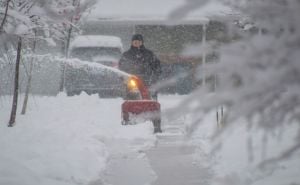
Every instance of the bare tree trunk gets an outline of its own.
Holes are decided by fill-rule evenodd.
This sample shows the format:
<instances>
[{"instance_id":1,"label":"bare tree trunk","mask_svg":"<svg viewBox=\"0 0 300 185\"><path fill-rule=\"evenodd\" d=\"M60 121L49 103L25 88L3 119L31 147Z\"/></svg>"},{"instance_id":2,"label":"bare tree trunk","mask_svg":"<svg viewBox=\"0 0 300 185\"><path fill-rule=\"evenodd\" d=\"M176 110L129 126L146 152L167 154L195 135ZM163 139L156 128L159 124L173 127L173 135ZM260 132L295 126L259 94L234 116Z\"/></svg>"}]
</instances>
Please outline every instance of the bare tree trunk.
<instances>
[{"instance_id":1,"label":"bare tree trunk","mask_svg":"<svg viewBox=\"0 0 300 185\"><path fill-rule=\"evenodd\" d=\"M22 43L22 39L20 36L18 40L17 54L15 70L14 91L13 98L13 102L12 107L11 114L8 126L11 127L13 127L15 122L16 116L17 105L18 99L19 80L19 70L21 55Z\"/></svg>"},{"instance_id":2,"label":"bare tree trunk","mask_svg":"<svg viewBox=\"0 0 300 185\"><path fill-rule=\"evenodd\" d=\"M7 2L5 12L4 17L1 23L0 28L0 35L2 33L4 25L6 21L7 15L8 14L9 2L12 0L7 0Z\"/></svg>"},{"instance_id":3,"label":"bare tree trunk","mask_svg":"<svg viewBox=\"0 0 300 185\"><path fill-rule=\"evenodd\" d=\"M34 58L32 58L30 62L30 67L28 76L28 80L26 88L24 100L21 114L24 115L26 112L27 105L29 94L31 87L32 72L33 68ZM36 40L34 40L33 47L33 54L35 54L36 42Z\"/></svg>"},{"instance_id":4,"label":"bare tree trunk","mask_svg":"<svg viewBox=\"0 0 300 185\"><path fill-rule=\"evenodd\" d=\"M70 26L70 27L68 31L68 34L66 39L65 52L64 50L65 54L65 58L66 58L70 57L68 55L70 43L72 32L73 27L72 24ZM62 74L60 88L61 93L64 89L65 80L66 66L64 62L62 65ZM73 22L71 19L71 24L72 22Z\"/></svg>"},{"instance_id":5,"label":"bare tree trunk","mask_svg":"<svg viewBox=\"0 0 300 185\"><path fill-rule=\"evenodd\" d=\"M204 87L206 84L206 68L205 70L206 62L206 48L205 50L206 44L206 33L207 27L206 29L206 25L205 22L202 26L203 31L202 34L202 50L203 48L202 55L202 70L203 68L202 73L202 86Z\"/></svg>"},{"instance_id":6,"label":"bare tree trunk","mask_svg":"<svg viewBox=\"0 0 300 185\"><path fill-rule=\"evenodd\" d=\"M71 25L70 23L70 29L69 27L68 34L66 40L65 49L64 47L65 51L64 51L65 53L65 58L68 58L69 56L69 50L70 42L72 34L73 27L72 25L74 21L73 16L72 17L70 21ZM64 62L62 65L62 71L60 87L60 91L62 92L64 90L65 80L66 66ZM73 6L75 6L76 2L76 0L73 0Z\"/></svg>"}]
</instances>

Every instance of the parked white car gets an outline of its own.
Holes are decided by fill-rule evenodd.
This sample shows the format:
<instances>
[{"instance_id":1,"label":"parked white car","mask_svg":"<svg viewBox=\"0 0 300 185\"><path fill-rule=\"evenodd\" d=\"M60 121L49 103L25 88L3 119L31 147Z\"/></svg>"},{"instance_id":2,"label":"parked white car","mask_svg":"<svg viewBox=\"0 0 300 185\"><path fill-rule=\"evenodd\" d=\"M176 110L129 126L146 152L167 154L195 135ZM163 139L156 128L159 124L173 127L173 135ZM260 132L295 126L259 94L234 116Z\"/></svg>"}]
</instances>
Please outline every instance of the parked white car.
<instances>
[{"instance_id":1,"label":"parked white car","mask_svg":"<svg viewBox=\"0 0 300 185\"><path fill-rule=\"evenodd\" d=\"M119 60L123 51L121 39L118 37L113 36L95 35L82 35L77 37L70 43L70 59L72 62L67 64L65 76L65 85L66 93L71 96L74 95L79 94L83 91L89 94L93 94L98 93L100 97L111 97L122 96L124 91L123 80L122 76L127 76L127 74L118 70L117 68Z\"/></svg>"},{"instance_id":2,"label":"parked white car","mask_svg":"<svg viewBox=\"0 0 300 185\"><path fill-rule=\"evenodd\" d=\"M114 67L118 68L118 63L123 51L123 47L122 42L120 38L115 36L99 35L81 35L74 38L70 45L70 57L73 58L77 58L81 60L93 62L100 63L107 66Z\"/></svg>"}]
</instances>

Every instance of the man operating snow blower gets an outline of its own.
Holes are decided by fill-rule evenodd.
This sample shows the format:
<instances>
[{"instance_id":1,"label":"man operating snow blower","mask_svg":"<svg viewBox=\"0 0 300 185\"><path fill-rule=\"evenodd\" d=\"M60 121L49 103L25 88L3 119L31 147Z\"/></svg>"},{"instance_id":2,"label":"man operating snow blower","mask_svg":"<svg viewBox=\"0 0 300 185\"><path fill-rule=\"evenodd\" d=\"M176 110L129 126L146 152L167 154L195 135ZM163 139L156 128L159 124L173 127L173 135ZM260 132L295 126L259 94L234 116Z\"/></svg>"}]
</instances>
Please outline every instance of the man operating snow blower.
<instances>
[{"instance_id":1,"label":"man operating snow blower","mask_svg":"<svg viewBox=\"0 0 300 185\"><path fill-rule=\"evenodd\" d=\"M153 112L159 112L159 118L152 119L154 127L154 132L161 132L160 117L160 105L157 101L157 91L150 90L150 86L156 83L161 73L161 67L159 59L157 58L151 50L145 48L144 43L143 36L140 34L133 35L130 49L128 51L124 52L119 62L119 69L128 73L134 75L140 79L132 78L129 84L129 88L134 88L136 82L137 84L137 88L142 94L142 100L150 100L148 101L128 101L123 104L126 104L122 106L123 120L125 122L129 120L128 112L137 114ZM139 110L133 110L133 107L138 107ZM125 99L133 99L132 97L128 97ZM130 93L127 95L130 96Z\"/></svg>"},{"instance_id":2,"label":"man operating snow blower","mask_svg":"<svg viewBox=\"0 0 300 185\"><path fill-rule=\"evenodd\" d=\"M142 79L147 87L149 87L157 82L158 78L161 73L161 68L160 61L154 54L151 50L145 48L144 43L143 36L140 34L136 34L134 35L133 35L130 49L128 51L124 52L119 62L119 69L126 72L130 74L133 74L137 76ZM152 97L156 99L157 99L157 92L155 91L156 92L151 92Z\"/></svg>"}]
</instances>

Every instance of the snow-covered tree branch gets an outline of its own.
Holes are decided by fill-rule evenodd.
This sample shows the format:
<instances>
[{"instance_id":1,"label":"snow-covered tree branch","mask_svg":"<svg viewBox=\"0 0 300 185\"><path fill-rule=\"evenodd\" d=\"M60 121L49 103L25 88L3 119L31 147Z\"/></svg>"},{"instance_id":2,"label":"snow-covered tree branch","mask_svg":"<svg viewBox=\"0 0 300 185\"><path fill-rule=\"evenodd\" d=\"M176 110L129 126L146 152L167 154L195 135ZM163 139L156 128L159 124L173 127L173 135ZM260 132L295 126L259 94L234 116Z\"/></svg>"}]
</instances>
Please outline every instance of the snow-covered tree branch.
<instances>
[{"instance_id":1,"label":"snow-covered tree branch","mask_svg":"<svg viewBox=\"0 0 300 185\"><path fill-rule=\"evenodd\" d=\"M16 40L18 40L18 47L16 56L16 64L14 92L13 104L11 116L9 123L12 127L15 121L17 105L19 80L19 67L22 56L22 47L29 47L31 41L35 43L39 40L44 40L50 45L56 45L56 41L65 39L67 31L70 39L70 31L74 24L74 20L78 21L82 13L90 7L92 1L82 1L82 5L80 0L66 1L59 0L48 2L50 1L38 0L34 1L28 0L2 0L0 3L0 16L1 20L0 31L0 40L4 43L0 45L6 50L4 46L10 43L13 45Z\"/></svg>"},{"instance_id":2,"label":"snow-covered tree branch","mask_svg":"<svg viewBox=\"0 0 300 185\"><path fill-rule=\"evenodd\" d=\"M204 87L200 88L188 97L184 103L180 106L180 110L187 112L194 112L194 117L197 118L189 128L189 133L192 133L202 122L202 118L198 112L208 112L215 109L219 106L223 106L226 108L225 125L222 129L217 130L214 139L222 137L222 133L234 128L233 123L240 123L240 118L246 118L247 122L247 127L264 131L266 135L274 137L274 133L278 130L284 131L286 126L296 124L298 128L297 135L289 148L282 150L280 155L262 161L260 165L264 165L284 160L298 152L300 148L299 142L300 132L300 64L299 60L300 56L300 15L299 10L300 6L300 2L296 0L280 0L276 1L272 0L260 1L261 0L247 1L228 0L223 2L237 10L239 12L239 21L247 19L259 30L255 35L245 32L246 27L235 34L240 34L239 39L218 47L220 58L219 62L199 69L199 76L204 71L209 74L214 75L218 75L218 85L215 93L211 93ZM174 14L179 11L183 16L196 7L200 7L203 2L187 1L185 6L176 10ZM193 53L198 56L202 54L199 47L199 52ZM253 148L251 142L248 142L249 150ZM195 107L195 99L199 99L199 103ZM170 18L174 18L173 13ZM231 21L228 26L232 25Z\"/></svg>"}]
</instances>

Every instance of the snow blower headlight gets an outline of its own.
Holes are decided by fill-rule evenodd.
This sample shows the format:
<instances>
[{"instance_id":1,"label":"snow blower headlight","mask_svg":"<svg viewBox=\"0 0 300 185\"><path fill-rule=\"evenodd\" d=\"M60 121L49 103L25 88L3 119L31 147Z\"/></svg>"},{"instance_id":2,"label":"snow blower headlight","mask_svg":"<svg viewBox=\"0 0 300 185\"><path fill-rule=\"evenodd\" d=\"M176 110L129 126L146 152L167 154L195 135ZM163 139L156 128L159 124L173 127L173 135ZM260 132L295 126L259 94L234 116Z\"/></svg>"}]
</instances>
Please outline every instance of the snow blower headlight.
<instances>
[{"instance_id":1,"label":"snow blower headlight","mask_svg":"<svg viewBox=\"0 0 300 185\"><path fill-rule=\"evenodd\" d=\"M132 78L131 77L128 81L127 85L129 90L131 91L138 90L138 84L137 80L136 80Z\"/></svg>"}]
</instances>

